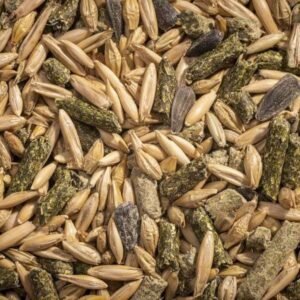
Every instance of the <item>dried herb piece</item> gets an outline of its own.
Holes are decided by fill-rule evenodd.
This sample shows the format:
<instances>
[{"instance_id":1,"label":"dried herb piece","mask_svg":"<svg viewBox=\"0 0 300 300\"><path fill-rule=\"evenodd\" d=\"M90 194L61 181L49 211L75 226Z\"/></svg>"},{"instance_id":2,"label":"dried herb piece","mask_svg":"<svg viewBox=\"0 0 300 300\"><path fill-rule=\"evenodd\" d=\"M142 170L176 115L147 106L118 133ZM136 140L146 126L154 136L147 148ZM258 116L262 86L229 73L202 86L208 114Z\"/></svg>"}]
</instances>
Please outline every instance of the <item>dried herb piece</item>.
<instances>
[{"instance_id":1,"label":"dried herb piece","mask_svg":"<svg viewBox=\"0 0 300 300\"><path fill-rule=\"evenodd\" d=\"M20 129L15 133L22 142L24 146L26 144L30 136L31 132L29 128L25 128L25 127Z\"/></svg>"},{"instance_id":2,"label":"dried herb piece","mask_svg":"<svg viewBox=\"0 0 300 300\"><path fill-rule=\"evenodd\" d=\"M182 137L192 143L201 143L205 136L204 130L205 128L205 123L202 121L200 121L189 127L186 127L179 133L177 135Z\"/></svg>"},{"instance_id":3,"label":"dried herb piece","mask_svg":"<svg viewBox=\"0 0 300 300\"><path fill-rule=\"evenodd\" d=\"M276 115L282 111L291 104L290 103L300 95L300 88L297 79L293 76L288 74L283 77L264 97L261 102L258 108L256 115L256 119L260 121L264 121L269 119Z\"/></svg>"},{"instance_id":4,"label":"dried herb piece","mask_svg":"<svg viewBox=\"0 0 300 300\"><path fill-rule=\"evenodd\" d=\"M168 0L153 0L153 4L155 9L158 25L161 30L166 31L170 29L175 26L177 19L177 13L173 6L170 4Z\"/></svg>"},{"instance_id":5,"label":"dried herb piece","mask_svg":"<svg viewBox=\"0 0 300 300\"><path fill-rule=\"evenodd\" d=\"M64 207L68 200L74 195L77 190L74 181L72 177L72 172L66 169L61 169L63 170L59 170L59 175L56 176L57 178L55 183L46 195L40 198L38 204L37 213L40 224L46 224L51 217L57 215Z\"/></svg>"},{"instance_id":6,"label":"dried herb piece","mask_svg":"<svg viewBox=\"0 0 300 300\"><path fill-rule=\"evenodd\" d=\"M227 224L229 228L231 224L232 225L235 219L237 210L243 206L246 202L242 195L231 189L227 189L208 199L205 206L205 210L207 211L214 222L215 226L219 230Z\"/></svg>"},{"instance_id":7,"label":"dried herb piece","mask_svg":"<svg viewBox=\"0 0 300 300\"><path fill-rule=\"evenodd\" d=\"M268 135L263 158L263 172L261 182L262 193L267 197L275 201L277 197L279 190L282 170L285 158L286 151L288 146L290 125L282 116L278 116L271 121L270 128L269 135Z\"/></svg>"},{"instance_id":8,"label":"dried herb piece","mask_svg":"<svg viewBox=\"0 0 300 300\"><path fill-rule=\"evenodd\" d=\"M158 69L158 74L156 92L153 108L153 111L157 112L161 114L163 120L168 124L170 120L170 114L172 105L176 90L177 84L174 68L164 59L160 63Z\"/></svg>"},{"instance_id":9,"label":"dried herb piece","mask_svg":"<svg viewBox=\"0 0 300 300\"><path fill-rule=\"evenodd\" d=\"M59 300L52 278L50 274L44 270L39 268L34 268L30 270L29 276L34 296L34 300Z\"/></svg>"},{"instance_id":10,"label":"dried herb piece","mask_svg":"<svg viewBox=\"0 0 300 300\"><path fill-rule=\"evenodd\" d=\"M43 269L44 269L49 273L54 276L61 274L72 275L73 273L73 267L71 263L66 262L52 259L44 258L40 257L39 259L38 257L38 261Z\"/></svg>"},{"instance_id":11,"label":"dried herb piece","mask_svg":"<svg viewBox=\"0 0 300 300\"><path fill-rule=\"evenodd\" d=\"M227 96L222 99L227 105L231 106L234 111L235 111L242 121L242 122L247 124L248 123L252 120L257 109L256 105L253 101L249 93L244 91L237 91L235 92L230 92L225 95Z\"/></svg>"},{"instance_id":12,"label":"dried herb piece","mask_svg":"<svg viewBox=\"0 0 300 300\"><path fill-rule=\"evenodd\" d=\"M48 25L52 27L54 31L62 31L64 32L69 30L72 26L75 20L76 15L77 13L77 9L79 4L79 0L67 0L62 4L58 5L53 11L50 16L48 20Z\"/></svg>"},{"instance_id":13,"label":"dried herb piece","mask_svg":"<svg viewBox=\"0 0 300 300\"><path fill-rule=\"evenodd\" d=\"M165 179L161 182L160 187L160 195L167 198L172 201L178 198L193 188L200 181L207 177L207 172L205 164L202 157L200 157L180 168L176 173Z\"/></svg>"},{"instance_id":14,"label":"dried herb piece","mask_svg":"<svg viewBox=\"0 0 300 300\"><path fill-rule=\"evenodd\" d=\"M57 103L58 108L63 109L73 118L85 124L97 127L106 131L116 133L120 133L122 130L116 115L111 111L99 108L92 105L86 102L74 97L62 100L56 100L56 105Z\"/></svg>"},{"instance_id":15,"label":"dried herb piece","mask_svg":"<svg viewBox=\"0 0 300 300\"><path fill-rule=\"evenodd\" d=\"M83 151L86 152L91 148L95 141L99 138L99 134L98 130L94 127L90 126L76 120L73 120L73 122L76 128L80 141Z\"/></svg>"},{"instance_id":16,"label":"dried herb piece","mask_svg":"<svg viewBox=\"0 0 300 300\"><path fill-rule=\"evenodd\" d=\"M254 192L251 188L245 187L239 187L237 188L237 192L239 192L247 201L251 201L256 195L257 197L257 194L255 190Z\"/></svg>"},{"instance_id":17,"label":"dried herb piece","mask_svg":"<svg viewBox=\"0 0 300 300\"><path fill-rule=\"evenodd\" d=\"M203 294L200 299L203 300L218 300L217 293L217 289L221 279L217 278L213 280L206 286L206 287L203 293Z\"/></svg>"},{"instance_id":18,"label":"dried herb piece","mask_svg":"<svg viewBox=\"0 0 300 300\"><path fill-rule=\"evenodd\" d=\"M88 273L88 271L92 266L88 264L78 261L77 261L73 263L74 274L82 274L87 275Z\"/></svg>"},{"instance_id":19,"label":"dried herb piece","mask_svg":"<svg viewBox=\"0 0 300 300\"><path fill-rule=\"evenodd\" d=\"M4 268L5 267L0 267L0 291L16 288L20 286L19 280L18 273L10 269Z\"/></svg>"},{"instance_id":20,"label":"dried herb piece","mask_svg":"<svg viewBox=\"0 0 300 300\"><path fill-rule=\"evenodd\" d=\"M136 199L140 214L142 216L147 213L151 218L155 219L160 217L162 213L161 209L160 202L157 190L157 182L153 179L148 176L140 170L136 168L134 168L131 173L131 177L134 188Z\"/></svg>"},{"instance_id":21,"label":"dried herb piece","mask_svg":"<svg viewBox=\"0 0 300 300\"><path fill-rule=\"evenodd\" d=\"M161 295L167 286L169 284L159 276L154 276L156 277L150 276L145 276L141 284L138 289L132 297L131 300L141 300L141 299L145 300L149 300L160 299Z\"/></svg>"},{"instance_id":22,"label":"dried herb piece","mask_svg":"<svg viewBox=\"0 0 300 300\"><path fill-rule=\"evenodd\" d=\"M252 21L254 20L239 17L236 17L232 18L226 18L227 23L227 27L229 34L237 33L241 41L249 43L254 41L260 38L262 33L261 29L258 22Z\"/></svg>"},{"instance_id":23,"label":"dried herb piece","mask_svg":"<svg viewBox=\"0 0 300 300\"><path fill-rule=\"evenodd\" d=\"M229 149L229 161L228 166L232 168L236 169L242 172L244 172L243 160L245 155L245 151L244 149L240 150L235 149L237 148L231 147Z\"/></svg>"},{"instance_id":24,"label":"dried herb piece","mask_svg":"<svg viewBox=\"0 0 300 300\"><path fill-rule=\"evenodd\" d=\"M44 137L39 137L31 142L25 151L24 155L20 163L19 162L18 170L15 176L13 176L8 192L9 194L16 192L24 191L29 189L35 177L38 172L42 167L49 154L51 147L49 143L48 138Z\"/></svg>"},{"instance_id":25,"label":"dried herb piece","mask_svg":"<svg viewBox=\"0 0 300 300\"><path fill-rule=\"evenodd\" d=\"M192 211L190 221L193 229L196 235L200 242L202 240L206 232L209 231L213 232L214 238L215 247L214 248L214 263L215 267L219 267L223 265L230 264L232 264L232 261L230 257L226 251L225 251L221 240L213 225L211 220L205 211L204 208L200 207Z\"/></svg>"},{"instance_id":26,"label":"dried herb piece","mask_svg":"<svg viewBox=\"0 0 300 300\"><path fill-rule=\"evenodd\" d=\"M262 251L266 249L271 239L271 230L268 228L259 226L249 235L246 241L246 244L247 248L252 249L258 251Z\"/></svg>"},{"instance_id":27,"label":"dried herb piece","mask_svg":"<svg viewBox=\"0 0 300 300\"><path fill-rule=\"evenodd\" d=\"M184 254L180 253L179 256L178 262L179 262L180 272L179 276L187 279L190 279L194 277L195 275L195 267L197 251L195 247L191 247L191 248L188 252Z\"/></svg>"},{"instance_id":28,"label":"dried herb piece","mask_svg":"<svg viewBox=\"0 0 300 300\"><path fill-rule=\"evenodd\" d=\"M285 221L272 240L269 244L267 248L254 264L253 268L249 270L244 281L240 285L238 290L237 297L238 300L260 300L268 288L270 283L278 273L287 259L289 253L290 253L296 249L300 241L300 223Z\"/></svg>"},{"instance_id":29,"label":"dried herb piece","mask_svg":"<svg viewBox=\"0 0 300 300\"><path fill-rule=\"evenodd\" d=\"M115 36L118 42L123 32L122 5L120 0L107 0L106 3L107 10L112 27L114 31Z\"/></svg>"},{"instance_id":30,"label":"dried herb piece","mask_svg":"<svg viewBox=\"0 0 300 300\"><path fill-rule=\"evenodd\" d=\"M223 78L222 83L218 91L219 95L222 97L226 97L226 94L232 92L238 91L244 86L248 84L252 78L257 68L257 67L256 63L240 58L232 68L227 72Z\"/></svg>"},{"instance_id":31,"label":"dried herb piece","mask_svg":"<svg viewBox=\"0 0 300 300\"><path fill-rule=\"evenodd\" d=\"M132 250L138 241L139 225L139 215L138 211L137 206L129 202L125 202L117 207L115 211L114 219L116 224L123 244L126 250L128 251Z\"/></svg>"},{"instance_id":32,"label":"dried herb piece","mask_svg":"<svg viewBox=\"0 0 300 300\"><path fill-rule=\"evenodd\" d=\"M186 116L188 112L191 108L195 102L195 94L192 88L186 86L182 86L177 89L174 100L172 105L171 118L171 129L172 131L177 133L181 131Z\"/></svg>"},{"instance_id":33,"label":"dried herb piece","mask_svg":"<svg viewBox=\"0 0 300 300\"><path fill-rule=\"evenodd\" d=\"M213 50L205 53L195 60L188 69L186 75L186 79L189 84L195 81L206 78L212 75L218 71L229 67L233 65L235 61L245 50L244 46L239 39L237 34L234 34L229 37Z\"/></svg>"},{"instance_id":34,"label":"dried herb piece","mask_svg":"<svg viewBox=\"0 0 300 300\"><path fill-rule=\"evenodd\" d=\"M104 7L100 7L98 10L98 30L101 32L109 29L109 27L112 27L108 13L107 9Z\"/></svg>"},{"instance_id":35,"label":"dried herb piece","mask_svg":"<svg viewBox=\"0 0 300 300\"><path fill-rule=\"evenodd\" d=\"M282 183L288 187L295 189L296 188L300 187L300 138L298 134L291 134L289 138L289 143L284 164L282 178Z\"/></svg>"},{"instance_id":36,"label":"dried herb piece","mask_svg":"<svg viewBox=\"0 0 300 300\"><path fill-rule=\"evenodd\" d=\"M70 79L70 74L71 74L70 70L66 68L63 64L56 59L54 58L48 58L43 64L43 69L46 73L47 78L53 83L57 85L65 85Z\"/></svg>"},{"instance_id":37,"label":"dried herb piece","mask_svg":"<svg viewBox=\"0 0 300 300\"><path fill-rule=\"evenodd\" d=\"M194 57L199 56L208 51L210 51L214 49L220 44L223 39L223 33L217 29L213 29L208 32L201 35L195 40L192 43L186 54L186 56L190 57Z\"/></svg>"},{"instance_id":38,"label":"dried herb piece","mask_svg":"<svg viewBox=\"0 0 300 300\"><path fill-rule=\"evenodd\" d=\"M179 23L180 23L183 30L187 35L193 37L191 38L196 38L200 36L202 34L206 33L210 31L214 25L214 23L213 19L204 17L202 15L189 10L186 10L179 15Z\"/></svg>"},{"instance_id":39,"label":"dried herb piece","mask_svg":"<svg viewBox=\"0 0 300 300\"><path fill-rule=\"evenodd\" d=\"M6 12L11 13L18 8L18 6L25 0L5 0L4 3L4 5Z\"/></svg>"},{"instance_id":40,"label":"dried herb piece","mask_svg":"<svg viewBox=\"0 0 300 300\"><path fill-rule=\"evenodd\" d=\"M273 50L269 50L269 51L264 52L257 55L255 59L258 69L266 69L277 70L281 69L283 62L283 57L281 53Z\"/></svg>"},{"instance_id":41,"label":"dried herb piece","mask_svg":"<svg viewBox=\"0 0 300 300\"><path fill-rule=\"evenodd\" d=\"M162 270L168 267L174 270L178 270L179 266L178 260L179 250L179 237L178 233L176 229L176 225L168 222L166 220L162 219L159 224L159 240L158 245L157 266Z\"/></svg>"}]
</instances>

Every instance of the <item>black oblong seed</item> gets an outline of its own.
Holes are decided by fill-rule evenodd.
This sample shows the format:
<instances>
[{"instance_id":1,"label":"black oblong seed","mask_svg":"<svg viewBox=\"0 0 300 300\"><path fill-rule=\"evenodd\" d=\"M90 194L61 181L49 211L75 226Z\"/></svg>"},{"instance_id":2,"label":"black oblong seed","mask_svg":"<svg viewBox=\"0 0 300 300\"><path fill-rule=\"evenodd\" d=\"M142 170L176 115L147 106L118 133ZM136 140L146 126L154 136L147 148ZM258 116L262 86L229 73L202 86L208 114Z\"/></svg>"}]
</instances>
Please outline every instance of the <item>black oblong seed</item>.
<instances>
[{"instance_id":1,"label":"black oblong seed","mask_svg":"<svg viewBox=\"0 0 300 300\"><path fill-rule=\"evenodd\" d=\"M173 6L166 0L153 0L153 4L155 9L156 14L159 28L164 31L166 31L173 27L176 23L178 14L177 13Z\"/></svg>"},{"instance_id":2,"label":"black oblong seed","mask_svg":"<svg viewBox=\"0 0 300 300\"><path fill-rule=\"evenodd\" d=\"M288 107L290 103L300 95L300 87L298 81L294 76L290 75L285 75L264 97L261 102L256 114L256 119L260 121L265 121L276 115L282 111L287 107Z\"/></svg>"},{"instance_id":3,"label":"black oblong seed","mask_svg":"<svg viewBox=\"0 0 300 300\"><path fill-rule=\"evenodd\" d=\"M191 46L188 50L185 56L192 57L198 56L208 51L210 51L217 47L221 42L223 39L223 33L216 29L214 29L206 33L203 34L195 40L193 41Z\"/></svg>"},{"instance_id":4,"label":"black oblong seed","mask_svg":"<svg viewBox=\"0 0 300 300\"><path fill-rule=\"evenodd\" d=\"M115 211L114 219L121 238L123 244L126 250L128 251L132 250L138 241L139 223L139 215L137 206L129 202L125 202L127 203L123 203L116 208Z\"/></svg>"},{"instance_id":5,"label":"black oblong seed","mask_svg":"<svg viewBox=\"0 0 300 300\"><path fill-rule=\"evenodd\" d=\"M181 131L186 115L195 102L195 94L192 88L186 86L182 86L177 89L174 100L173 101L171 113L171 128L172 132L176 132L177 133Z\"/></svg>"},{"instance_id":6,"label":"black oblong seed","mask_svg":"<svg viewBox=\"0 0 300 300\"><path fill-rule=\"evenodd\" d=\"M113 28L116 39L117 39L118 42L122 34L123 30L122 12L122 8L121 1L119 0L107 0L106 2L109 18Z\"/></svg>"}]
</instances>

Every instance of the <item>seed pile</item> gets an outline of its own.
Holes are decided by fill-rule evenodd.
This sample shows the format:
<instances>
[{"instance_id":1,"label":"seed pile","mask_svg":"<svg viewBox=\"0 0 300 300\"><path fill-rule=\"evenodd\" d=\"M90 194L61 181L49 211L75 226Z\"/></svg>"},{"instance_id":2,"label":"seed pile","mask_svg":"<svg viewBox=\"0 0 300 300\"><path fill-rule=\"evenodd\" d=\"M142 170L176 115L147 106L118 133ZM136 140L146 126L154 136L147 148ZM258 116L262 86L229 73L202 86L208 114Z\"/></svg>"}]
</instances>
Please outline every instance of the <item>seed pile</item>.
<instances>
[{"instance_id":1,"label":"seed pile","mask_svg":"<svg viewBox=\"0 0 300 300\"><path fill-rule=\"evenodd\" d=\"M26 299L31 300L173 300L295 300L300 299L300 135L300 0L0 0L0 298L12 300Z\"/></svg>"}]
</instances>

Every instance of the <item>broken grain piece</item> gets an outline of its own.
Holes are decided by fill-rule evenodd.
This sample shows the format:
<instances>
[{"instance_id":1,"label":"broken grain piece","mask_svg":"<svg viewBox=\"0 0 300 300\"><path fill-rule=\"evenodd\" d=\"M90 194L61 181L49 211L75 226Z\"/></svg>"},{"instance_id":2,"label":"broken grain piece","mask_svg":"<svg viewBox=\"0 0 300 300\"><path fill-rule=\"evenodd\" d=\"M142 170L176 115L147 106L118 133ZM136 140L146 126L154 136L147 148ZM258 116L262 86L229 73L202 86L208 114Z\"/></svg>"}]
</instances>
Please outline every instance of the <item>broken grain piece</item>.
<instances>
[{"instance_id":1,"label":"broken grain piece","mask_svg":"<svg viewBox=\"0 0 300 300\"><path fill-rule=\"evenodd\" d=\"M134 168L131 173L131 177L134 189L137 205L139 209L140 217L147 213L151 218L155 219L160 217L162 213L161 208L160 201L157 190L157 181L151 178L144 173L140 169Z\"/></svg>"},{"instance_id":2,"label":"broken grain piece","mask_svg":"<svg viewBox=\"0 0 300 300\"><path fill-rule=\"evenodd\" d=\"M202 157L200 157L182 167L175 173L169 177L163 180L160 184L160 195L167 198L172 201L180 197L185 193L189 191L193 188L202 180L206 178L207 174L206 166Z\"/></svg>"},{"instance_id":3,"label":"broken grain piece","mask_svg":"<svg viewBox=\"0 0 300 300\"><path fill-rule=\"evenodd\" d=\"M169 267L173 270L178 270L179 268L178 258L179 252L179 235L175 225L163 219L159 222L159 238L158 247L157 266L162 270Z\"/></svg>"},{"instance_id":4,"label":"broken grain piece","mask_svg":"<svg viewBox=\"0 0 300 300\"><path fill-rule=\"evenodd\" d=\"M267 139L263 157L263 172L261 182L261 188L263 195L272 200L276 201L279 190L282 172L284 162L288 146L290 126L288 122L282 116L278 116L274 118L270 124L270 130Z\"/></svg>"},{"instance_id":5,"label":"broken grain piece","mask_svg":"<svg viewBox=\"0 0 300 300\"><path fill-rule=\"evenodd\" d=\"M205 53L199 57L194 60L188 69L186 75L186 80L188 84L190 84L197 80L204 79L212 75L218 71L229 67L233 65L238 57L246 50L244 46L239 39L237 34L233 34L225 40L217 47L211 51Z\"/></svg>"},{"instance_id":6,"label":"broken grain piece","mask_svg":"<svg viewBox=\"0 0 300 300\"><path fill-rule=\"evenodd\" d=\"M289 254L296 249L300 241L300 223L285 221L272 240L265 251L260 256L255 263L252 269L249 270L244 281L241 284L238 289L237 300L260 300L268 288L271 281L275 278L287 259Z\"/></svg>"}]
</instances>

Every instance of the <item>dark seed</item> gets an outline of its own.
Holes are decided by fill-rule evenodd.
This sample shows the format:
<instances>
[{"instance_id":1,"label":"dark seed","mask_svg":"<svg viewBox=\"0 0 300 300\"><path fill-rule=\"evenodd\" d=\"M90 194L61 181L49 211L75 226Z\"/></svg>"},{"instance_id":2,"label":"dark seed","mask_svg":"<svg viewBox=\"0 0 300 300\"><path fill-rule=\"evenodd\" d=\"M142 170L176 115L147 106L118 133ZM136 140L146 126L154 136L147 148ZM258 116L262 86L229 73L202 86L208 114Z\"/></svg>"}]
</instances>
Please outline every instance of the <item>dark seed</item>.
<instances>
[{"instance_id":1,"label":"dark seed","mask_svg":"<svg viewBox=\"0 0 300 300\"><path fill-rule=\"evenodd\" d=\"M112 25L116 39L117 39L118 42L123 32L122 10L121 0L107 0L106 2L108 14L109 14L110 21Z\"/></svg>"},{"instance_id":2,"label":"dark seed","mask_svg":"<svg viewBox=\"0 0 300 300\"><path fill-rule=\"evenodd\" d=\"M210 51L217 47L221 42L223 38L223 34L219 30L215 29L213 30L212 30L207 33L203 34L195 40L193 41L191 46L188 50L186 54L186 56L190 57L194 57L199 56L208 51Z\"/></svg>"},{"instance_id":3,"label":"dark seed","mask_svg":"<svg viewBox=\"0 0 300 300\"><path fill-rule=\"evenodd\" d=\"M166 31L175 26L177 19L177 13L175 9L173 7L168 1L169 0L153 0L153 2L155 9L156 14L159 28L164 31Z\"/></svg>"},{"instance_id":4,"label":"dark seed","mask_svg":"<svg viewBox=\"0 0 300 300\"><path fill-rule=\"evenodd\" d=\"M182 86L177 89L174 100L172 105L171 118L171 127L172 131L177 133L181 131L186 116L188 112L191 108L195 102L195 94L192 88L186 86Z\"/></svg>"},{"instance_id":5,"label":"dark seed","mask_svg":"<svg viewBox=\"0 0 300 300\"><path fill-rule=\"evenodd\" d=\"M300 88L299 84L297 80L294 76L290 75L286 75L265 95L261 102L256 114L256 119L260 121L265 121L276 115L282 111L290 105L290 103L300 95Z\"/></svg>"}]
</instances>

